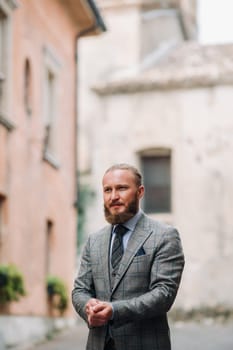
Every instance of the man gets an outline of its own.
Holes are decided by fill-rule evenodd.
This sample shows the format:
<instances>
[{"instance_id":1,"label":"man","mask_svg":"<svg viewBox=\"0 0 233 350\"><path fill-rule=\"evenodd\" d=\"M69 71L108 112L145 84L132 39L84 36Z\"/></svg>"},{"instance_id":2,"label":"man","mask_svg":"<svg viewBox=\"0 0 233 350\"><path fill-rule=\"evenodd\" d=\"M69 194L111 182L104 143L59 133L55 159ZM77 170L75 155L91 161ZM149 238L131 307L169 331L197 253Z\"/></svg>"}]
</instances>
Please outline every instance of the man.
<instances>
[{"instance_id":1,"label":"man","mask_svg":"<svg viewBox=\"0 0 233 350\"><path fill-rule=\"evenodd\" d=\"M141 176L135 167L125 164L117 164L108 169L105 173L103 179L103 190L105 217L110 224L89 237L83 252L79 274L75 281L72 297L74 307L78 313L87 323L89 327L89 333L86 350L171 350L167 312L171 308L177 293L184 265L184 258L178 232L173 228L155 221L146 216L139 207L139 202L144 193L144 188L141 182Z\"/></svg>"}]
</instances>

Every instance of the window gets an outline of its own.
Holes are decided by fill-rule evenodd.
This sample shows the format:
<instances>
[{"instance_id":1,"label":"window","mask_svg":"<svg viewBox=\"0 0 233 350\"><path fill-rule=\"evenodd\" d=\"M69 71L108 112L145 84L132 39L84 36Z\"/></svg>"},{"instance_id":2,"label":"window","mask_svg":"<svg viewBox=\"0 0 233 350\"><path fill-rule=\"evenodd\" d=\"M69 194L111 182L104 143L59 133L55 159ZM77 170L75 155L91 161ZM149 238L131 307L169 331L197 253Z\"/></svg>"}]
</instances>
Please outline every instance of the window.
<instances>
[{"instance_id":1,"label":"window","mask_svg":"<svg viewBox=\"0 0 233 350\"><path fill-rule=\"evenodd\" d=\"M50 220L48 220L46 224L46 259L45 263L46 275L50 274L51 270L52 256L51 258L52 252L52 247L53 235L54 225L52 221Z\"/></svg>"},{"instance_id":2,"label":"window","mask_svg":"<svg viewBox=\"0 0 233 350\"><path fill-rule=\"evenodd\" d=\"M58 122L59 100L58 95L59 75L60 65L57 60L53 53L49 49L45 48L44 51L44 60L45 64L44 75L44 93L43 97L44 117L45 126L44 149L44 159L51 163L53 166L58 167Z\"/></svg>"},{"instance_id":3,"label":"window","mask_svg":"<svg viewBox=\"0 0 233 350\"><path fill-rule=\"evenodd\" d=\"M163 154L163 151L162 154L154 155L146 155L141 157L141 162L145 188L144 203L144 208L145 212L150 213L171 213L171 154Z\"/></svg>"},{"instance_id":4,"label":"window","mask_svg":"<svg viewBox=\"0 0 233 350\"><path fill-rule=\"evenodd\" d=\"M56 153L55 138L55 106L55 77L53 73L51 71L47 70L46 75L46 88L45 105L46 115L45 113L46 123L45 127L46 129L46 151L53 155Z\"/></svg>"},{"instance_id":5,"label":"window","mask_svg":"<svg viewBox=\"0 0 233 350\"><path fill-rule=\"evenodd\" d=\"M6 17L0 7L0 101L1 113L4 109L4 84L6 76L6 68L5 70L6 62L6 43L5 45L6 37Z\"/></svg>"},{"instance_id":6,"label":"window","mask_svg":"<svg viewBox=\"0 0 233 350\"><path fill-rule=\"evenodd\" d=\"M0 194L0 244L2 244L4 232L5 227L6 223L6 198Z\"/></svg>"},{"instance_id":7,"label":"window","mask_svg":"<svg viewBox=\"0 0 233 350\"><path fill-rule=\"evenodd\" d=\"M17 6L17 2L13 1L1 0L0 5L0 124L4 125L9 131L14 127L13 123L9 119L9 115L11 115L10 109L12 105L10 99L12 90L10 85L12 73L11 69L12 57L12 23L11 18L12 12Z\"/></svg>"},{"instance_id":8,"label":"window","mask_svg":"<svg viewBox=\"0 0 233 350\"><path fill-rule=\"evenodd\" d=\"M32 113L32 100L31 102L32 96L32 91L31 72L31 68L30 63L28 59L27 58L25 62L24 75L24 100L25 110L28 116L30 116Z\"/></svg>"}]
</instances>

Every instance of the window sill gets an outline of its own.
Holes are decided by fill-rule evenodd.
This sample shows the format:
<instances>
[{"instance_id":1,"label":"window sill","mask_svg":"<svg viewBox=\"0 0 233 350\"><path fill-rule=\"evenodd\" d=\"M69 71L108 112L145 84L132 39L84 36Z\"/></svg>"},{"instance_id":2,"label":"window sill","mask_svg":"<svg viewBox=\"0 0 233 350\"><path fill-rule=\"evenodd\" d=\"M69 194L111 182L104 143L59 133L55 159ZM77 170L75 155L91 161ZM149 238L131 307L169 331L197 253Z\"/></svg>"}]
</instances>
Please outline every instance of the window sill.
<instances>
[{"instance_id":1,"label":"window sill","mask_svg":"<svg viewBox=\"0 0 233 350\"><path fill-rule=\"evenodd\" d=\"M49 163L53 168L58 169L60 168L60 164L56 157L53 155L47 150L46 150L43 157L43 160Z\"/></svg>"},{"instance_id":2,"label":"window sill","mask_svg":"<svg viewBox=\"0 0 233 350\"><path fill-rule=\"evenodd\" d=\"M12 131L15 127L15 124L11 121L7 118L9 117L3 116L1 113L0 115L0 125L4 126L8 131Z\"/></svg>"}]
</instances>

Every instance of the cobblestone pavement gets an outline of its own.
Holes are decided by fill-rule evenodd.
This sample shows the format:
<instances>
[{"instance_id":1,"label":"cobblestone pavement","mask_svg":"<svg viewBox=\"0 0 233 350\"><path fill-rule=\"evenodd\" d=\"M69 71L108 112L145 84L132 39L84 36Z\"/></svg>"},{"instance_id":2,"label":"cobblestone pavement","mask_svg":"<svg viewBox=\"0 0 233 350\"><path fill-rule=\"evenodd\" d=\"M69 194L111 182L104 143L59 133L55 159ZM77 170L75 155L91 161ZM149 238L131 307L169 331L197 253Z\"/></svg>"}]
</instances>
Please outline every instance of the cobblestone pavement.
<instances>
[{"instance_id":1,"label":"cobblestone pavement","mask_svg":"<svg viewBox=\"0 0 233 350\"><path fill-rule=\"evenodd\" d=\"M221 324L202 324L192 323L170 323L172 342L172 350L233 350L233 323ZM87 331L86 325L79 321L78 326L68 331L65 331L59 334L51 340L26 349L28 350L85 350Z\"/></svg>"}]
</instances>

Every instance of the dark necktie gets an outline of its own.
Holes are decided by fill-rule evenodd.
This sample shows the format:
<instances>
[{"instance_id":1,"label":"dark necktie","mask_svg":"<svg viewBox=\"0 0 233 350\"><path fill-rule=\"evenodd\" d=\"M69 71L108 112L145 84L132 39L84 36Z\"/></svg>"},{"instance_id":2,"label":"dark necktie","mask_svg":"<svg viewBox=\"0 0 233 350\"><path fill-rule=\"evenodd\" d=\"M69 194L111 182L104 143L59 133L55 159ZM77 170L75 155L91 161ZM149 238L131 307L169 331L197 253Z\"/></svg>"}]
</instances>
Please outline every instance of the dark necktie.
<instances>
[{"instance_id":1,"label":"dark necktie","mask_svg":"<svg viewBox=\"0 0 233 350\"><path fill-rule=\"evenodd\" d=\"M123 236L128 230L126 227L120 224L116 226L114 230L115 235L113 244L112 248L111 263L113 269L116 270L118 269L118 266L120 262L124 252L123 243Z\"/></svg>"}]
</instances>

